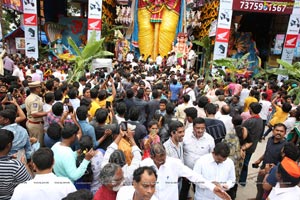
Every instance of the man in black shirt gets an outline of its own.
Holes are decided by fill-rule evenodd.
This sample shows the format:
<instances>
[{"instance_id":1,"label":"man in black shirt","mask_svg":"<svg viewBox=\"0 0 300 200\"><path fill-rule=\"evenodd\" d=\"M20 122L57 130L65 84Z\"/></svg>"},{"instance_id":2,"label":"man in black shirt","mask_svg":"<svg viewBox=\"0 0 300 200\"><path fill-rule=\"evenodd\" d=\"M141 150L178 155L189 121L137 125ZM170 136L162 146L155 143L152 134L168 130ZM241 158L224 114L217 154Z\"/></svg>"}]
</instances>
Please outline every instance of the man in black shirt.
<instances>
[{"instance_id":1,"label":"man in black shirt","mask_svg":"<svg viewBox=\"0 0 300 200\"><path fill-rule=\"evenodd\" d=\"M262 107L258 102L254 102L250 104L249 109L251 117L244 122L243 126L247 128L249 136L250 136L253 143L246 151L244 162L239 181L240 185L245 186L247 178L249 161L250 161L252 155L255 151L257 146L257 144L260 138L260 135L264 128L263 125L263 121L260 117L259 114L262 108Z\"/></svg>"}]
</instances>

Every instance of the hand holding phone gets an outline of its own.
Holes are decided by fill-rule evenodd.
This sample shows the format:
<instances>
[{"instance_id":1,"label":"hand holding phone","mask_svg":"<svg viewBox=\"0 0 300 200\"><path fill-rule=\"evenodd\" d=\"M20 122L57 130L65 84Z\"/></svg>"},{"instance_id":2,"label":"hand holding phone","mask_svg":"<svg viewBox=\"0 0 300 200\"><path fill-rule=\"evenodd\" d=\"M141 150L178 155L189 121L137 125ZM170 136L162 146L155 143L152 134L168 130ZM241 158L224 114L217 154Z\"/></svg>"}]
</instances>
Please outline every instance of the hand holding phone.
<instances>
[{"instance_id":1,"label":"hand holding phone","mask_svg":"<svg viewBox=\"0 0 300 200\"><path fill-rule=\"evenodd\" d=\"M128 122L124 122L124 121L120 123L120 129L123 131L127 131L128 128L127 123Z\"/></svg>"},{"instance_id":2,"label":"hand holding phone","mask_svg":"<svg viewBox=\"0 0 300 200\"><path fill-rule=\"evenodd\" d=\"M111 102L110 101L106 101L106 107L108 110L111 106Z\"/></svg>"},{"instance_id":3,"label":"hand holding phone","mask_svg":"<svg viewBox=\"0 0 300 200\"><path fill-rule=\"evenodd\" d=\"M12 97L11 93L9 92L8 91L7 96L8 101L12 101L13 100Z\"/></svg>"}]
</instances>

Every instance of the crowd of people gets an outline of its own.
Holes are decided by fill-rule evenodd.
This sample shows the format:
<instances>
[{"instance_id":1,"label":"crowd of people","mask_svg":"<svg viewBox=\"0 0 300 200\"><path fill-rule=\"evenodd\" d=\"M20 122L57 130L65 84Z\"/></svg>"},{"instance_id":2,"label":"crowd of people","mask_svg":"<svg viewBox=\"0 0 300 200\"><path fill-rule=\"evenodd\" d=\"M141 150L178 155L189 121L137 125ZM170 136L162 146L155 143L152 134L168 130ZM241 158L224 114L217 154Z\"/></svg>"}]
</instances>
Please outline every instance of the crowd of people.
<instances>
[{"instance_id":1,"label":"crowd of people","mask_svg":"<svg viewBox=\"0 0 300 200\"><path fill-rule=\"evenodd\" d=\"M154 60L141 57L137 58L130 52L128 59L121 62L114 60L112 72L108 73L105 69L88 71L75 82L67 82L68 73L72 73L72 66L68 62L29 59L19 55L5 55L0 80L0 94L1 98L0 115L0 199L18 199L111 200L157 200L183 200L236 199L238 187L245 187L251 158L259 142L266 140L266 147L261 157L253 163L251 167L260 168L257 177L257 193L255 199L300 199L299 179L300 175L299 160L300 106L292 104L296 96L288 96L288 90L296 86L284 84L275 80L247 79L241 77L235 80L226 77L205 79L197 74L193 65L177 65L174 54Z\"/></svg>"}]
</instances>

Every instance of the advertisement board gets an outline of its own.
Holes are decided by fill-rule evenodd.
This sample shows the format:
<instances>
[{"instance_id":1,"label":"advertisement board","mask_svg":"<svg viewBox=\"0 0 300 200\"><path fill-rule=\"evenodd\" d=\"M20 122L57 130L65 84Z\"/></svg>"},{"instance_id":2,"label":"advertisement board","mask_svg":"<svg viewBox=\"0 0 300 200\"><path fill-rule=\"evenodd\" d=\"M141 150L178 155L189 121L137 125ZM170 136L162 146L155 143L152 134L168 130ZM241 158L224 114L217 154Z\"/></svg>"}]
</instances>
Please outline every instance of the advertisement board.
<instances>
[{"instance_id":1,"label":"advertisement board","mask_svg":"<svg viewBox=\"0 0 300 200\"><path fill-rule=\"evenodd\" d=\"M38 59L38 53L39 55L38 48L38 33L37 6L37 1L35 0L23 0L23 20L25 36L25 55L30 58L32 57L36 59Z\"/></svg>"},{"instance_id":2,"label":"advertisement board","mask_svg":"<svg viewBox=\"0 0 300 200\"><path fill-rule=\"evenodd\" d=\"M233 10L237 11L256 12L264 13L277 14L291 14L293 10L294 5L294 1L292 0L234 0L233 3Z\"/></svg>"},{"instance_id":3,"label":"advertisement board","mask_svg":"<svg viewBox=\"0 0 300 200\"><path fill-rule=\"evenodd\" d=\"M101 36L101 27L102 21L101 23L102 11L102 0L89 0L88 9L88 29L87 27L88 32L87 33L88 37L88 41L90 37L92 32L95 31L96 33L96 39L99 40L100 40Z\"/></svg>"}]
</instances>

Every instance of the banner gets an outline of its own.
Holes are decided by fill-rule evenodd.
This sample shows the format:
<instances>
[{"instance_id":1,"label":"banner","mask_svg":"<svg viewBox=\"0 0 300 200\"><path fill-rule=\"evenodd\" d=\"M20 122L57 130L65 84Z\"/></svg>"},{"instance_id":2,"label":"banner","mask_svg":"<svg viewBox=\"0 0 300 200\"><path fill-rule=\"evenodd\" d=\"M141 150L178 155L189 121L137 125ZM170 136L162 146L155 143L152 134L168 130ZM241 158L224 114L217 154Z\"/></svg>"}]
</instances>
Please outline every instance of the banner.
<instances>
[{"instance_id":1,"label":"banner","mask_svg":"<svg viewBox=\"0 0 300 200\"><path fill-rule=\"evenodd\" d=\"M101 36L102 20L101 22L102 12L102 0L89 0L88 7L88 29L87 27L88 33L87 32L88 37L88 41L91 36L92 32L95 31L96 33L96 39L99 40L100 40Z\"/></svg>"},{"instance_id":2,"label":"banner","mask_svg":"<svg viewBox=\"0 0 300 200\"><path fill-rule=\"evenodd\" d=\"M38 26L37 9L37 1L35 0L24 0L23 3L23 9L24 7L23 14L23 18L25 37L25 55L30 58L32 57L36 59L38 59L38 29L37 24Z\"/></svg>"},{"instance_id":3,"label":"banner","mask_svg":"<svg viewBox=\"0 0 300 200\"><path fill-rule=\"evenodd\" d=\"M233 0L221 0L220 2L220 6L217 25L215 42L213 60L225 58L227 57L228 43L230 35L230 30L232 18L232 6Z\"/></svg>"},{"instance_id":4,"label":"banner","mask_svg":"<svg viewBox=\"0 0 300 200\"><path fill-rule=\"evenodd\" d=\"M298 36L300 29L300 0L295 0L294 7L291 15L289 21L285 39L284 44L283 51L281 57L281 59L291 64L292 64L294 53L297 43ZM277 78L279 80L286 79L284 80L288 79L288 76L279 75Z\"/></svg>"},{"instance_id":5,"label":"banner","mask_svg":"<svg viewBox=\"0 0 300 200\"><path fill-rule=\"evenodd\" d=\"M279 14L291 14L293 10L294 5L294 1L292 0L237 0L233 1L233 10L237 11L256 12L262 13Z\"/></svg>"}]
</instances>

